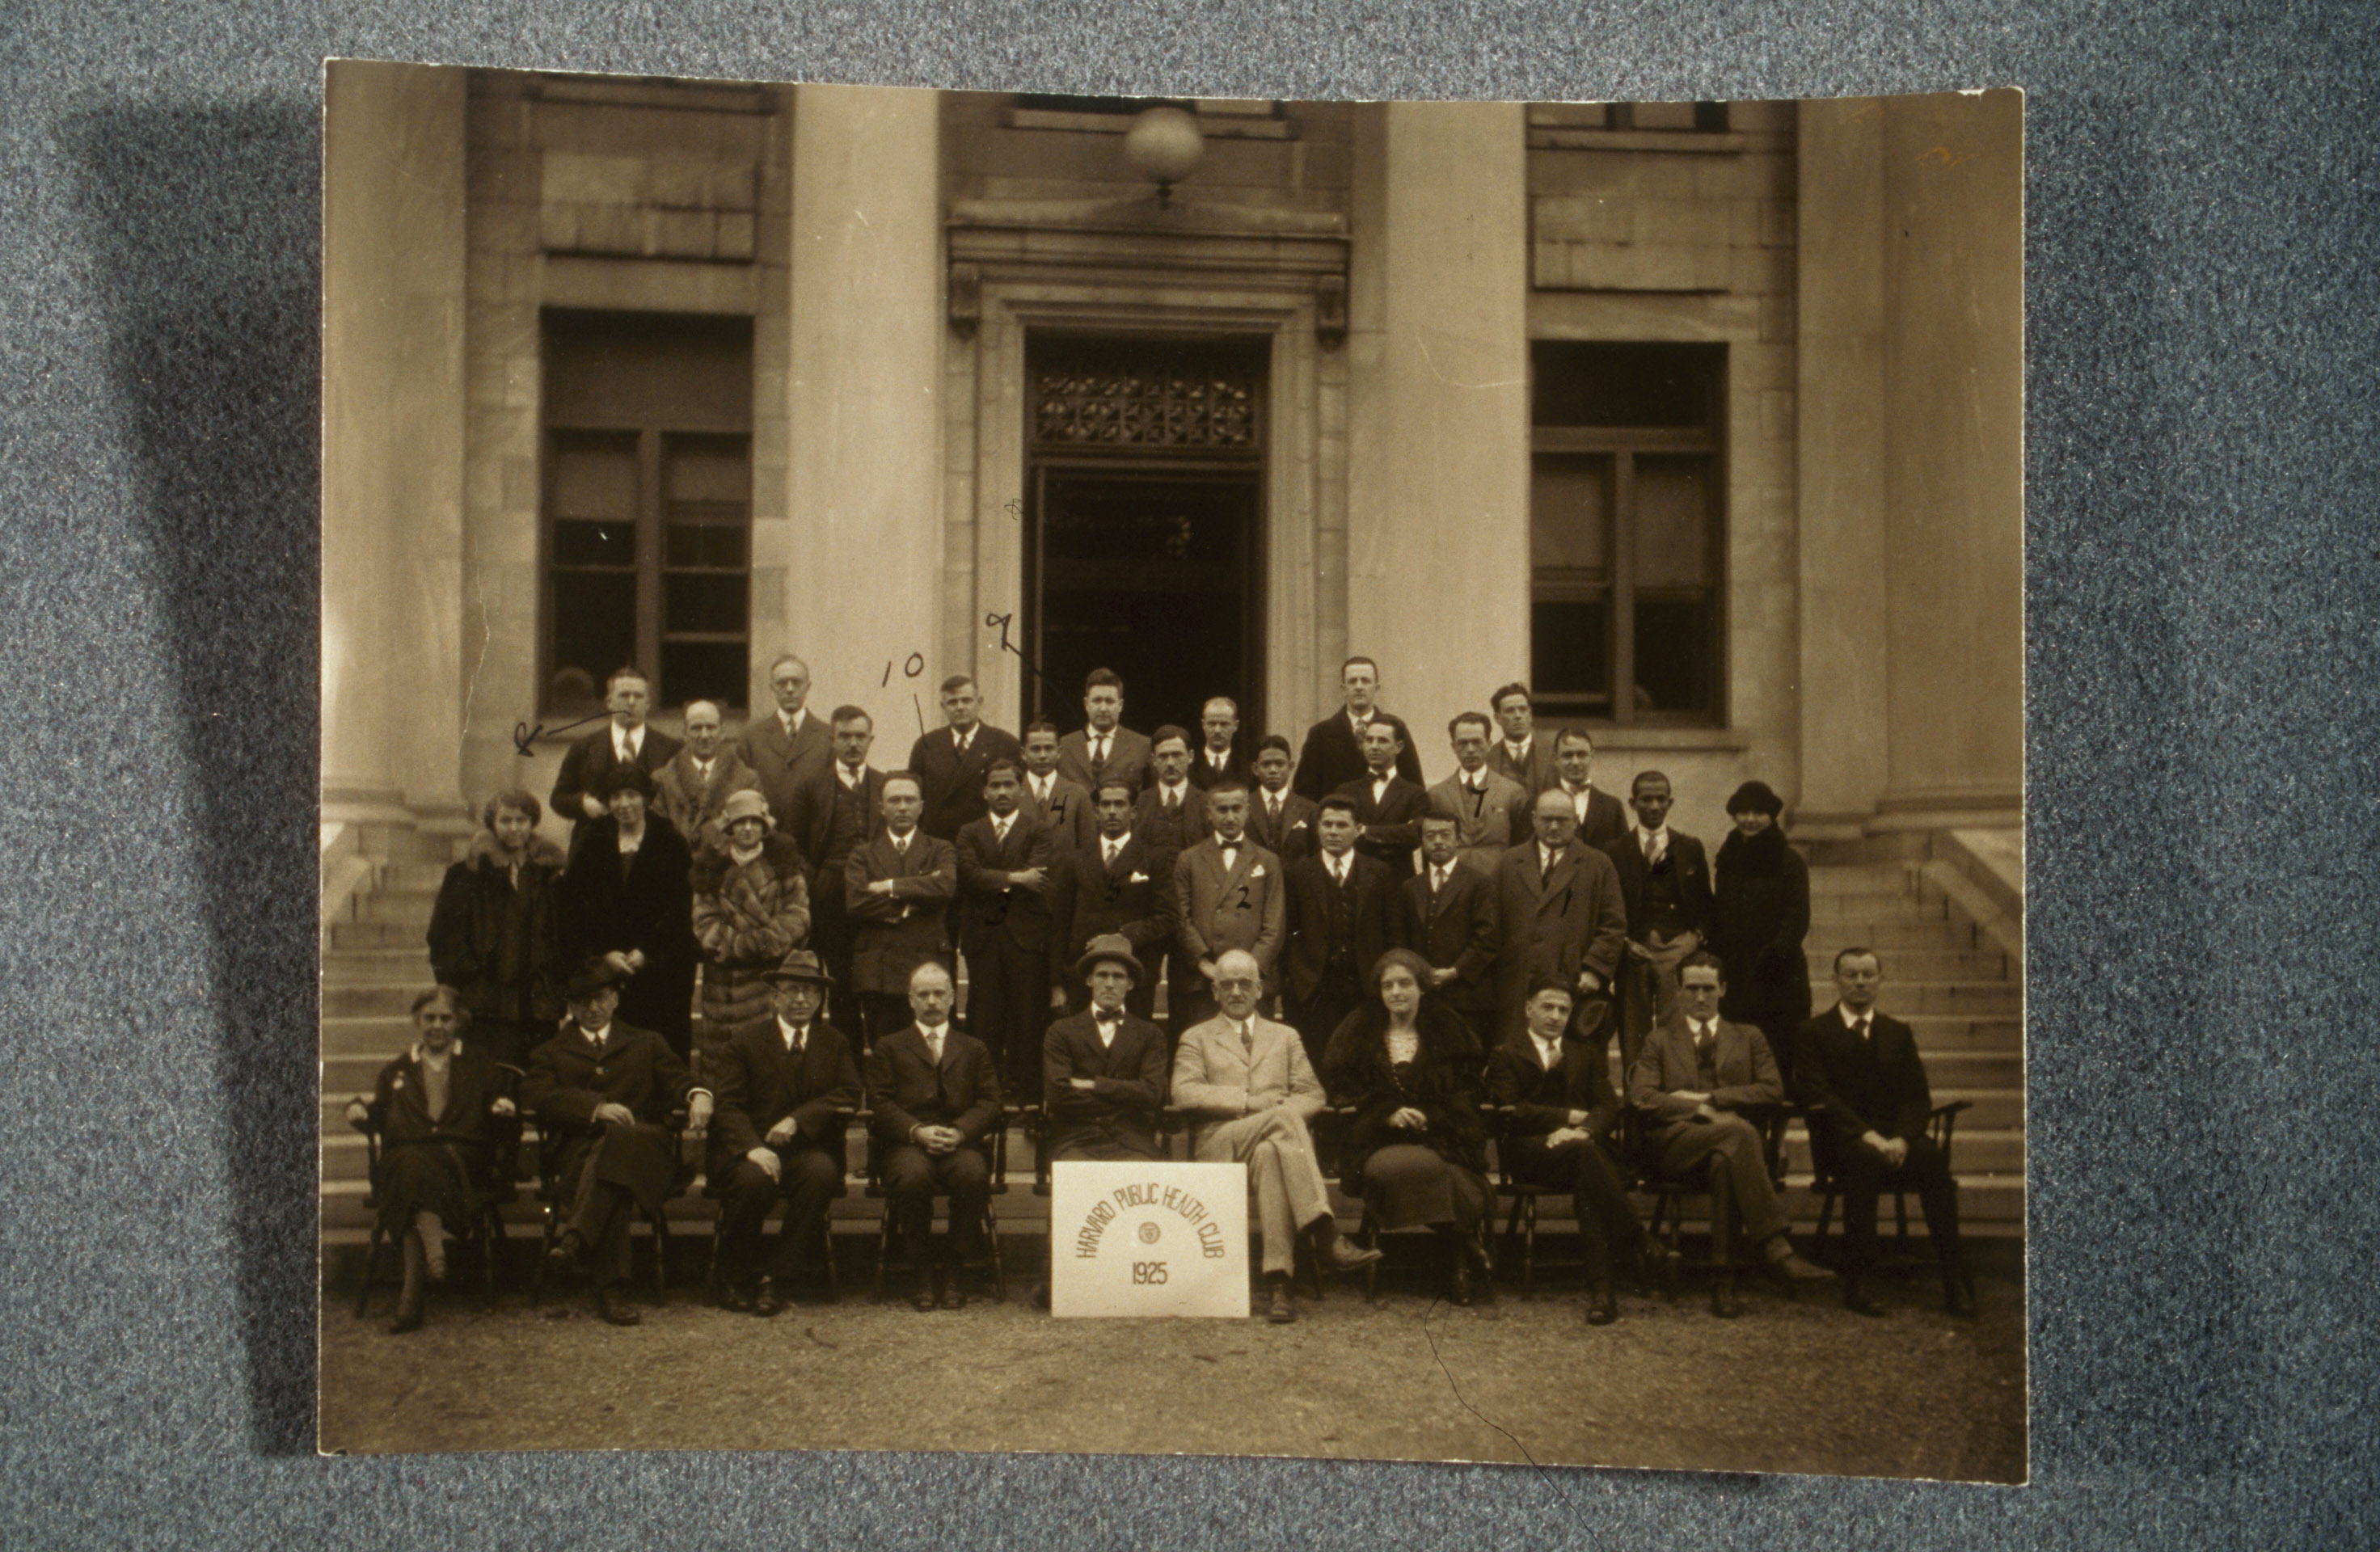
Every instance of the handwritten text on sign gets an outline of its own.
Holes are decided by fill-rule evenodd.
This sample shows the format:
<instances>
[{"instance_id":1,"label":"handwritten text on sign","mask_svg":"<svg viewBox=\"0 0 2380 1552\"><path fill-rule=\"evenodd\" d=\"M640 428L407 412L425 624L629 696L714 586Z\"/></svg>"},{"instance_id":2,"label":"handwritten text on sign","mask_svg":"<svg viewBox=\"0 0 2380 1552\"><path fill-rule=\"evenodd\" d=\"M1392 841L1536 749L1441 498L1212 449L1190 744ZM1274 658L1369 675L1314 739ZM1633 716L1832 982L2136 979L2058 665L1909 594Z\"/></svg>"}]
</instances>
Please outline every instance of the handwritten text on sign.
<instances>
[{"instance_id":1,"label":"handwritten text on sign","mask_svg":"<svg viewBox=\"0 0 2380 1552\"><path fill-rule=\"evenodd\" d=\"M1249 1312L1245 1170L1241 1164L1066 1160L1052 1166L1052 1312L1062 1316L1155 1316L1245 1317Z\"/></svg>"}]
</instances>

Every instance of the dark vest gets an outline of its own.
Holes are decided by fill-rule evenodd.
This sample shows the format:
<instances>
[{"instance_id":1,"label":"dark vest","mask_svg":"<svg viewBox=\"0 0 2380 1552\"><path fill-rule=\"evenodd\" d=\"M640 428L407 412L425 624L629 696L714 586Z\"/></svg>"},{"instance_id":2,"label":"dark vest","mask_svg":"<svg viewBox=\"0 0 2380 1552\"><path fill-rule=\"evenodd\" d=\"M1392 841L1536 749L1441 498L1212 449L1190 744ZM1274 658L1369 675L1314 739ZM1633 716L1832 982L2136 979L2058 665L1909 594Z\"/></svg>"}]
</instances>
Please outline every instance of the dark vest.
<instances>
[{"instance_id":1,"label":"dark vest","mask_svg":"<svg viewBox=\"0 0 2380 1552\"><path fill-rule=\"evenodd\" d=\"M1675 848L1673 844L1665 848L1658 863L1650 869L1644 888L1644 901L1648 928L1666 937L1675 936L1683 927L1682 893L1675 867Z\"/></svg>"},{"instance_id":2,"label":"dark vest","mask_svg":"<svg viewBox=\"0 0 2380 1552\"><path fill-rule=\"evenodd\" d=\"M831 774L830 779L833 783L833 798L823 865L839 869L853 851L865 844L868 838L868 820L863 810L864 791L844 787L839 778Z\"/></svg>"}]
</instances>

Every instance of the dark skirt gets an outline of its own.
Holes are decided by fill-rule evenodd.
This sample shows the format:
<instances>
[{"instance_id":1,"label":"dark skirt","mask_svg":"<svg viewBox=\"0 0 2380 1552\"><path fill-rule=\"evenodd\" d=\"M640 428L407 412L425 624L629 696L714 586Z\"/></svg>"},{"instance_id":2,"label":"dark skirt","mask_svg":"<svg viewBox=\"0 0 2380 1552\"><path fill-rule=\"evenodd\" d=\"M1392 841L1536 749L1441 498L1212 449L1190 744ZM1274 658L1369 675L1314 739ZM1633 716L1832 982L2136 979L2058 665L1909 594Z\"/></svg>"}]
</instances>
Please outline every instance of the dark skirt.
<instances>
[{"instance_id":1,"label":"dark skirt","mask_svg":"<svg viewBox=\"0 0 2380 1552\"><path fill-rule=\"evenodd\" d=\"M1371 1221L1382 1230L1450 1223L1464 1232L1472 1230L1488 1211L1489 1191L1483 1178L1420 1145L1394 1144L1378 1149L1363 1161L1364 1197Z\"/></svg>"},{"instance_id":2,"label":"dark skirt","mask_svg":"<svg viewBox=\"0 0 2380 1552\"><path fill-rule=\"evenodd\" d=\"M449 1142L423 1141L389 1144L382 1150L378 1194L380 1226L394 1236L411 1229L416 1213L426 1211L438 1215L450 1233L462 1231L473 1219L481 1206L477 1182L485 1177L488 1166L484 1149L469 1145Z\"/></svg>"}]
</instances>

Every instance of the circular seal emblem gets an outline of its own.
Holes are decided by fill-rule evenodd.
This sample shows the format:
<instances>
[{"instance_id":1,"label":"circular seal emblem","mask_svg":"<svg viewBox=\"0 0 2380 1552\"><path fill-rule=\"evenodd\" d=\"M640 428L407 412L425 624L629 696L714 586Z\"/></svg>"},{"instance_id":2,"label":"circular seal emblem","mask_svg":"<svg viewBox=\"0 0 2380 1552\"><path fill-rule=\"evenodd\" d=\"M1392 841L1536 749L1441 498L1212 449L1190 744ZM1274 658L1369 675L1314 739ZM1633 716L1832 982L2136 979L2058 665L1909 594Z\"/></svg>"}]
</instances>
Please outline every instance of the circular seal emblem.
<instances>
[{"instance_id":1,"label":"circular seal emblem","mask_svg":"<svg viewBox=\"0 0 2380 1552\"><path fill-rule=\"evenodd\" d=\"M1148 1244L1155 1244L1160 1239L1162 1231L1160 1225L1154 1221L1145 1221L1138 1227L1137 1236L1141 1243Z\"/></svg>"}]
</instances>

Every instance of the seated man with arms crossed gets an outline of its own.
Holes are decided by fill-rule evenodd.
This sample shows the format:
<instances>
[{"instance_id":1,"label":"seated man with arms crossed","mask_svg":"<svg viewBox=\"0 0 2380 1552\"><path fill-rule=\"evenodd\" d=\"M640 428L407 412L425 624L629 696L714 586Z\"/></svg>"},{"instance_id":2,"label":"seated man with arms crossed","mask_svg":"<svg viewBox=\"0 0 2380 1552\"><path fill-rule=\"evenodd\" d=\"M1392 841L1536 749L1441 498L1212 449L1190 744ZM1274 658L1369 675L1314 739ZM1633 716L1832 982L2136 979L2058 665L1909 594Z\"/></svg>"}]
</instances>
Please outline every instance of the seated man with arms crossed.
<instances>
[{"instance_id":1,"label":"seated man with arms crossed","mask_svg":"<svg viewBox=\"0 0 2380 1552\"><path fill-rule=\"evenodd\" d=\"M1379 1258L1379 1251L1358 1249L1341 1238L1306 1124L1325 1108L1325 1095L1296 1031L1256 1014L1263 979L1257 960L1244 950L1230 950L1218 958L1214 987L1222 1012L1185 1032L1173 1061L1172 1102L1193 1118L1192 1155L1197 1161L1245 1161L1257 1205L1271 1322L1283 1324L1295 1318L1288 1290L1298 1233L1311 1236L1318 1265L1337 1272L1357 1269Z\"/></svg>"}]
</instances>

